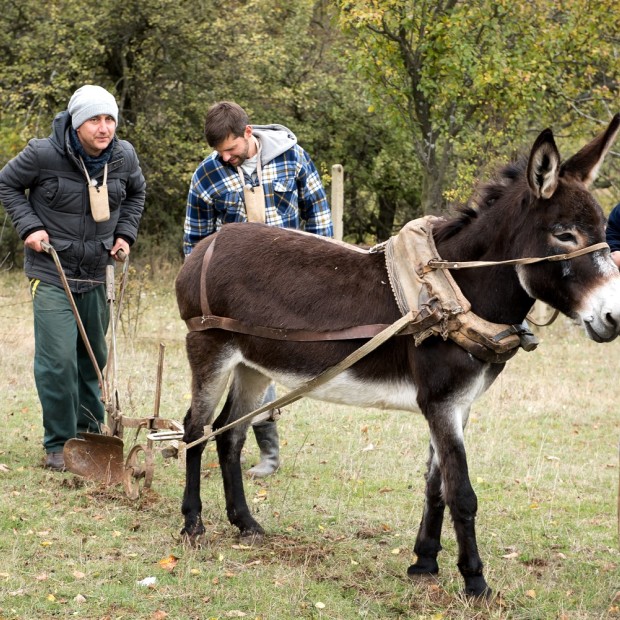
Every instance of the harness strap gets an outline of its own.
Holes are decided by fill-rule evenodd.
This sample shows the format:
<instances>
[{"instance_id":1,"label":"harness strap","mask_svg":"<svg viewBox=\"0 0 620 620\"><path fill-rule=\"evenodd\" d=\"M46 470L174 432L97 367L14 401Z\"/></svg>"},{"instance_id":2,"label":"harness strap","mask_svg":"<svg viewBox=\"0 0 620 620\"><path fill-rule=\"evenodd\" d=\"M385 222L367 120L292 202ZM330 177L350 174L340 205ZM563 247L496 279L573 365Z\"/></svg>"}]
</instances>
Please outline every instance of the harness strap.
<instances>
[{"instance_id":1,"label":"harness strap","mask_svg":"<svg viewBox=\"0 0 620 620\"><path fill-rule=\"evenodd\" d=\"M471 268L501 265L531 264L546 261L556 261L569 260L585 254L591 253L603 249L609 249L609 245L605 242L601 242L572 252L561 254L542 257L521 258L498 261L474 261L452 262L440 259L434 259L429 261L423 268L423 272L426 273L435 269L454 269Z\"/></svg>"},{"instance_id":2,"label":"harness strap","mask_svg":"<svg viewBox=\"0 0 620 620\"><path fill-rule=\"evenodd\" d=\"M214 239L207 249L203 257L200 281L200 298L201 310L204 317L211 314L208 302L206 287L206 274L209 263L212 256L217 236ZM189 319L193 321L197 319Z\"/></svg>"},{"instance_id":3,"label":"harness strap","mask_svg":"<svg viewBox=\"0 0 620 620\"><path fill-rule=\"evenodd\" d=\"M358 339L371 339L389 327L389 324L372 324L355 326L339 330L325 331L318 331L278 328L250 325L235 319L208 314L200 317L194 317L185 321L189 331L201 331L215 328L231 332L271 339L298 342L310 342ZM400 335L410 335L426 329L441 319L441 313L439 309L425 306L416 314L415 318L405 328L400 331Z\"/></svg>"}]
</instances>

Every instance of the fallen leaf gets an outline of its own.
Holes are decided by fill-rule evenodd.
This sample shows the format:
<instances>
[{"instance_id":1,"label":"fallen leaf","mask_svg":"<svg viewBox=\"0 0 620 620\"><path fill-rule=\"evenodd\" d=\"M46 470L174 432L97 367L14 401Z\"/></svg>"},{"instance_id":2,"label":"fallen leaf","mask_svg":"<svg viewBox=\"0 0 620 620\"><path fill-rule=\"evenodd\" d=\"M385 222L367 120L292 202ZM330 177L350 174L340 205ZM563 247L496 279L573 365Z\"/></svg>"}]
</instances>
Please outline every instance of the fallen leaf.
<instances>
[{"instance_id":1,"label":"fallen leaf","mask_svg":"<svg viewBox=\"0 0 620 620\"><path fill-rule=\"evenodd\" d=\"M78 579L82 579L85 578L85 573L77 570L73 572L73 574L74 578Z\"/></svg>"},{"instance_id":2,"label":"fallen leaf","mask_svg":"<svg viewBox=\"0 0 620 620\"><path fill-rule=\"evenodd\" d=\"M56 600L55 596L54 595L50 593L49 595L48 593L47 600L50 602L55 602Z\"/></svg>"},{"instance_id":3,"label":"fallen leaf","mask_svg":"<svg viewBox=\"0 0 620 620\"><path fill-rule=\"evenodd\" d=\"M9 472L10 470L10 469L7 465L3 464L0 464L0 472Z\"/></svg>"},{"instance_id":4,"label":"fallen leaf","mask_svg":"<svg viewBox=\"0 0 620 620\"><path fill-rule=\"evenodd\" d=\"M47 573L41 573L35 577L36 581L46 581L48 578L49 577Z\"/></svg>"},{"instance_id":5,"label":"fallen leaf","mask_svg":"<svg viewBox=\"0 0 620 620\"><path fill-rule=\"evenodd\" d=\"M319 609L324 609L326 607L325 603L319 601L315 603L315 607Z\"/></svg>"},{"instance_id":6,"label":"fallen leaf","mask_svg":"<svg viewBox=\"0 0 620 620\"><path fill-rule=\"evenodd\" d=\"M392 555L393 554L396 555L400 554L401 551L400 548L395 548L391 550Z\"/></svg>"},{"instance_id":7,"label":"fallen leaf","mask_svg":"<svg viewBox=\"0 0 620 620\"><path fill-rule=\"evenodd\" d=\"M78 603L78 604L86 602L87 598L80 594L79 594L73 599L74 601L74 602Z\"/></svg>"},{"instance_id":8,"label":"fallen leaf","mask_svg":"<svg viewBox=\"0 0 620 620\"><path fill-rule=\"evenodd\" d=\"M374 444L371 443L361 450L363 452L369 451L373 451L375 448Z\"/></svg>"},{"instance_id":9,"label":"fallen leaf","mask_svg":"<svg viewBox=\"0 0 620 620\"><path fill-rule=\"evenodd\" d=\"M516 552L512 552L502 556L502 558L507 559L513 559L518 557L518 553Z\"/></svg>"},{"instance_id":10,"label":"fallen leaf","mask_svg":"<svg viewBox=\"0 0 620 620\"><path fill-rule=\"evenodd\" d=\"M166 558L162 559L158 562L161 568L169 572L173 572L175 568L178 563L179 558L173 555L171 555Z\"/></svg>"},{"instance_id":11,"label":"fallen leaf","mask_svg":"<svg viewBox=\"0 0 620 620\"><path fill-rule=\"evenodd\" d=\"M151 617L151 620L164 620L168 615L165 611L161 610L156 610Z\"/></svg>"},{"instance_id":12,"label":"fallen leaf","mask_svg":"<svg viewBox=\"0 0 620 620\"><path fill-rule=\"evenodd\" d=\"M226 613L226 617L235 618L235 617L239 618L247 616L245 615L247 614L239 610L232 610Z\"/></svg>"},{"instance_id":13,"label":"fallen leaf","mask_svg":"<svg viewBox=\"0 0 620 620\"><path fill-rule=\"evenodd\" d=\"M536 597L536 591L534 590L527 590L525 593L525 594L528 598L535 599Z\"/></svg>"}]
</instances>

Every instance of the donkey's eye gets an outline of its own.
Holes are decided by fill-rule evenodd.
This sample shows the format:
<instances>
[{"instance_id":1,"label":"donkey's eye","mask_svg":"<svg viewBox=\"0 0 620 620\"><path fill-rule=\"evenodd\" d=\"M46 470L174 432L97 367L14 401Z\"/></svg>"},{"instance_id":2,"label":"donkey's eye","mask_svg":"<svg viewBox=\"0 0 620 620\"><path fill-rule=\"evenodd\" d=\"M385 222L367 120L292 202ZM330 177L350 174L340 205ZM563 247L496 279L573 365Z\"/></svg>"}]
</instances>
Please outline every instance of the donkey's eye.
<instances>
[{"instance_id":1,"label":"donkey's eye","mask_svg":"<svg viewBox=\"0 0 620 620\"><path fill-rule=\"evenodd\" d=\"M554 235L556 239L562 242L569 242L576 243L577 241L575 236L571 233L567 232L565 232Z\"/></svg>"}]
</instances>

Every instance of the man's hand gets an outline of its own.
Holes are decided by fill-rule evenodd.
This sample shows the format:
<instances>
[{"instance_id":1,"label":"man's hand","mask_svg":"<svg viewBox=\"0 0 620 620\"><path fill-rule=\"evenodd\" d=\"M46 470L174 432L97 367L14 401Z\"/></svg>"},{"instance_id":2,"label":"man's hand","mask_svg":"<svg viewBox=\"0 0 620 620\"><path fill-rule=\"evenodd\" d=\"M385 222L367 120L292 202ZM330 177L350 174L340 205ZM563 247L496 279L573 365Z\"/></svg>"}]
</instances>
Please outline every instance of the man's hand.
<instances>
[{"instance_id":1,"label":"man's hand","mask_svg":"<svg viewBox=\"0 0 620 620\"><path fill-rule=\"evenodd\" d=\"M612 251L611 253L611 257L615 264L620 268L620 251Z\"/></svg>"},{"instance_id":2,"label":"man's hand","mask_svg":"<svg viewBox=\"0 0 620 620\"><path fill-rule=\"evenodd\" d=\"M49 243L49 236L46 230L39 230L30 234L24 241L25 246L37 252L42 252L41 242Z\"/></svg>"},{"instance_id":3,"label":"man's hand","mask_svg":"<svg viewBox=\"0 0 620 620\"><path fill-rule=\"evenodd\" d=\"M114 259L119 262L123 262L129 255L130 251L130 247L126 240L121 238L117 238L113 247L110 252L110 253ZM118 253L120 249L122 252Z\"/></svg>"}]
</instances>

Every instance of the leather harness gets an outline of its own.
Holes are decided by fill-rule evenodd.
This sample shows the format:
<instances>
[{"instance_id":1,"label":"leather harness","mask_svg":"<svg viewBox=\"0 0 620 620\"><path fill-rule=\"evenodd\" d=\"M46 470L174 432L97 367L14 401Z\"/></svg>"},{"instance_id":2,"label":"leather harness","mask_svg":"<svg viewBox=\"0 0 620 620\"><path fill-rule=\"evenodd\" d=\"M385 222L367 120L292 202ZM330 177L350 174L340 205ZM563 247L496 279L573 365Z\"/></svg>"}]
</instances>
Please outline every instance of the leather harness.
<instances>
[{"instance_id":1,"label":"leather harness","mask_svg":"<svg viewBox=\"0 0 620 620\"><path fill-rule=\"evenodd\" d=\"M468 261L463 263L443 261L439 256L434 243L432 228L435 217L427 216L410 222L395 236L367 251L341 242L329 240L355 251L366 253L384 253L390 282L396 301L403 316L409 315L411 319L396 335L413 335L416 346L432 335L452 340L477 358L490 363L503 363L512 357L520 347L527 351L533 351L539 342L525 324L513 325L491 323L476 315L448 270L506 264L529 264L537 262L566 260L608 247L607 243L599 243L570 253L539 258L526 258L501 261ZM251 325L232 318L213 315L210 310L206 288L206 276L217 241L217 236L206 250L201 267L200 291L201 315L185 320L189 331L218 329L270 339L300 342L330 341L372 338L388 328L390 324L372 324L355 326L339 330L319 331L279 328Z\"/></svg>"}]
</instances>

